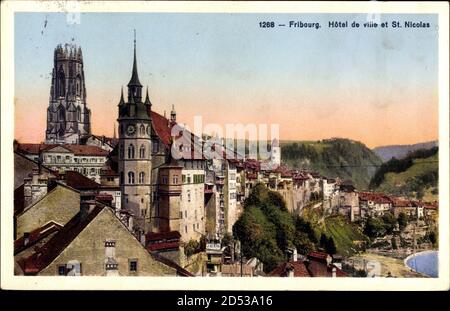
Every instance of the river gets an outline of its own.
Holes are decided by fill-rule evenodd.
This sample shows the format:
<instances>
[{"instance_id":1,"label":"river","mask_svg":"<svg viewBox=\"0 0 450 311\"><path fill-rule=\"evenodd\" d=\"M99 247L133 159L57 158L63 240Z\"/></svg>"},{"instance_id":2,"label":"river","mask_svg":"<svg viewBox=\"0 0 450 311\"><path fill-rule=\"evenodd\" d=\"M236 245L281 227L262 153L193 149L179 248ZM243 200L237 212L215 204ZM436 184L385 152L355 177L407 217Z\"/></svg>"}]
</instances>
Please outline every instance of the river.
<instances>
[{"instance_id":1,"label":"river","mask_svg":"<svg viewBox=\"0 0 450 311\"><path fill-rule=\"evenodd\" d=\"M405 260L405 264L412 269L417 272L427 275L431 277L438 277L438 251L426 251L408 256Z\"/></svg>"}]
</instances>

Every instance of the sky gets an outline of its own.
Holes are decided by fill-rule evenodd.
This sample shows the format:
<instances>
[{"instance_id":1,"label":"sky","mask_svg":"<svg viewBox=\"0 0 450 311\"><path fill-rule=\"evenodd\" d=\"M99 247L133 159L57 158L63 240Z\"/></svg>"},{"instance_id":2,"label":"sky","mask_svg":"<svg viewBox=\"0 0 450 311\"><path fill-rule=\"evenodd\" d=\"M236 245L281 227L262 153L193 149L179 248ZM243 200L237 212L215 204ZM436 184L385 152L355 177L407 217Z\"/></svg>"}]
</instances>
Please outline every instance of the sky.
<instances>
[{"instance_id":1,"label":"sky","mask_svg":"<svg viewBox=\"0 0 450 311\"><path fill-rule=\"evenodd\" d=\"M117 117L117 107L120 97L120 89L130 80L133 58L133 28L137 34L137 58L139 77L142 84L148 86L153 109L161 114L175 106L178 121L193 126L194 116L202 116L204 123L279 124L281 140L316 140L334 137L344 137L360 141L371 147L396 144L409 144L438 139L438 42L437 15L381 15L380 21L421 21L430 23L430 28L374 29L328 28L328 21L367 22L366 14L295 14L163 13L83 13L78 24L69 22L65 13L15 13L15 138L22 142L40 142L45 139L46 119L53 63L53 51L58 44L71 43L82 46L88 105L92 112L91 125L93 134L112 136ZM321 29L297 29L285 27L271 29L259 28L261 20L287 24L291 21L320 22Z\"/></svg>"}]
</instances>

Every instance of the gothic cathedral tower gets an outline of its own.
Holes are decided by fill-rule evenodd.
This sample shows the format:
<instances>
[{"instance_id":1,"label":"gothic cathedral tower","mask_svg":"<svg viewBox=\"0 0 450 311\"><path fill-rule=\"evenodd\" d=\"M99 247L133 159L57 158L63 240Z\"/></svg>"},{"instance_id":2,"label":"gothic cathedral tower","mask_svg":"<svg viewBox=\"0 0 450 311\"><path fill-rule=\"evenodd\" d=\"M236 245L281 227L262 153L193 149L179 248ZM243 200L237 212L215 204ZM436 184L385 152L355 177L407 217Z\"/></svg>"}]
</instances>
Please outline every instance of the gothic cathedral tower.
<instances>
[{"instance_id":1,"label":"gothic cathedral tower","mask_svg":"<svg viewBox=\"0 0 450 311\"><path fill-rule=\"evenodd\" d=\"M49 106L47 110L47 118L46 143L60 143L79 144L81 139L91 134L90 119L90 111L87 107L85 81L83 66L83 58L81 48L73 45L66 44L64 48L59 44L54 51L54 65L52 75L52 80L50 93Z\"/></svg>"},{"instance_id":2,"label":"gothic cathedral tower","mask_svg":"<svg viewBox=\"0 0 450 311\"><path fill-rule=\"evenodd\" d=\"M142 101L142 86L138 77L136 58L136 39L134 39L134 57L132 74L131 79L128 84L128 91L127 102L124 101L123 89L118 107L119 107L119 164L120 184L122 195L122 205L124 209L131 213L133 221L133 228L136 234L140 235L145 232L146 225L145 220L150 209L152 188L151 185L151 174L152 170L151 155L151 120L150 116L151 106L147 91L145 102Z\"/></svg>"}]
</instances>

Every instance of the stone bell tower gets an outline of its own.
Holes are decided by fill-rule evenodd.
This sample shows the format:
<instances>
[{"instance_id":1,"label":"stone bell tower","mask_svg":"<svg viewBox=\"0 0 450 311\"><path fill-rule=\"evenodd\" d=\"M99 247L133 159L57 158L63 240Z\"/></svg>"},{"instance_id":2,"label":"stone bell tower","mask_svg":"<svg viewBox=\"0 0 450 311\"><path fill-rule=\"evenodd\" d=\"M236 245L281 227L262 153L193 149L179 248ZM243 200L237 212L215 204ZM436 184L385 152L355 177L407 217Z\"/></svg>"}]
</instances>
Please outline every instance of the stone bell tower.
<instances>
[{"instance_id":1,"label":"stone bell tower","mask_svg":"<svg viewBox=\"0 0 450 311\"><path fill-rule=\"evenodd\" d=\"M81 48L74 45L67 44L64 46L58 45L54 52L54 63L50 93L49 104L47 111L47 118L46 143L78 144L82 138L91 134L90 117L91 111L87 108L85 80L83 65L83 58Z\"/></svg>"},{"instance_id":2,"label":"stone bell tower","mask_svg":"<svg viewBox=\"0 0 450 311\"><path fill-rule=\"evenodd\" d=\"M118 120L119 124L119 164L120 184L122 195L122 207L130 213L133 220L134 227L133 229L136 234L142 236L146 227L145 220L150 208L152 188L151 183L151 174L152 170L151 155L151 125L150 110L151 104L148 95L148 89L145 101L142 101L142 86L139 80L137 68L136 47L136 39L134 39L134 56L132 74L131 78L128 84L128 93L126 103L122 89L120 101L118 106L119 114Z\"/></svg>"}]
</instances>

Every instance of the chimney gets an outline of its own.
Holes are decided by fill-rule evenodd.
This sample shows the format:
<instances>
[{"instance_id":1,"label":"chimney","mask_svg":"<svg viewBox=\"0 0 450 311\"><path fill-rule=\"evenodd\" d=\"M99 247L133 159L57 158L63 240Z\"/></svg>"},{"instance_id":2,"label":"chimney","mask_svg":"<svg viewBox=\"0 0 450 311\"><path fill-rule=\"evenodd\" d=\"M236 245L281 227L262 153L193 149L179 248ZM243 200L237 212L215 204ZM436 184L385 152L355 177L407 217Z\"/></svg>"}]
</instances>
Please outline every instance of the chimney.
<instances>
[{"instance_id":1,"label":"chimney","mask_svg":"<svg viewBox=\"0 0 450 311\"><path fill-rule=\"evenodd\" d=\"M29 236L30 236L29 232L24 232L23 239L23 245L25 246L29 244Z\"/></svg>"},{"instance_id":2,"label":"chimney","mask_svg":"<svg viewBox=\"0 0 450 311\"><path fill-rule=\"evenodd\" d=\"M336 269L337 271L336 267L333 266L332 271L332 277L335 278L336 278Z\"/></svg>"}]
</instances>

